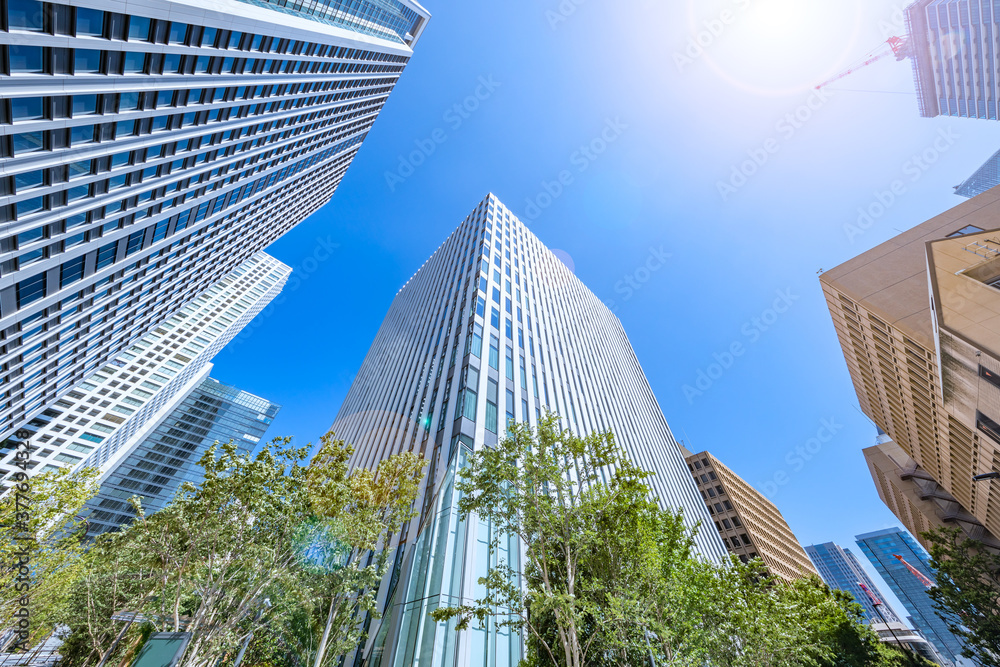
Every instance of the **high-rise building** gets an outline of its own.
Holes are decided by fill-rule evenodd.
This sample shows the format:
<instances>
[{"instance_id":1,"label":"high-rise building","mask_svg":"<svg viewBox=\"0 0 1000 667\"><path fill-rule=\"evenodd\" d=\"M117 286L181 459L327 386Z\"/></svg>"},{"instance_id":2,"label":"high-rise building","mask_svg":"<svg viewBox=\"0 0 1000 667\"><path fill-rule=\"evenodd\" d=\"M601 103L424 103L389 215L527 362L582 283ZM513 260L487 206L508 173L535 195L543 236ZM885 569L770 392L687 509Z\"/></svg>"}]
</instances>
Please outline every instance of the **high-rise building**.
<instances>
[{"instance_id":1,"label":"high-rise building","mask_svg":"<svg viewBox=\"0 0 1000 667\"><path fill-rule=\"evenodd\" d=\"M137 5L115 0L0 0L0 291L0 440L35 417L218 279L275 240L329 200L404 69L429 17L413 0L338 0L311 4L242 0L165 0Z\"/></svg>"},{"instance_id":2,"label":"high-rise building","mask_svg":"<svg viewBox=\"0 0 1000 667\"><path fill-rule=\"evenodd\" d=\"M885 602L881 592L864 570L852 552L832 542L807 546L805 550L825 583L832 588L850 593L865 610L865 621L871 624L884 622L892 624L901 622L899 617L889 604ZM864 590L863 586L868 588L872 595L879 601L878 610L870 595Z\"/></svg>"},{"instance_id":3,"label":"high-rise building","mask_svg":"<svg viewBox=\"0 0 1000 667\"><path fill-rule=\"evenodd\" d=\"M926 117L944 115L997 120L997 54L993 42L1000 18L994 5L987 0L918 0L906 9L909 54L912 60L920 113Z\"/></svg>"},{"instance_id":4,"label":"high-rise building","mask_svg":"<svg viewBox=\"0 0 1000 667\"><path fill-rule=\"evenodd\" d=\"M973 482L974 475L1000 469L1000 338L1000 265L1000 233L988 230L1000 219L1000 191L990 190L824 273L820 279L862 411L907 455L891 465L899 466L899 473L878 477L878 470L891 467L887 460L872 468L884 499L900 482L931 481L946 493L941 508L908 506L902 497L887 503L908 526L921 512L932 511L941 522L952 522L976 538L992 540L1000 533L1000 482Z\"/></svg>"},{"instance_id":5,"label":"high-rise building","mask_svg":"<svg viewBox=\"0 0 1000 667\"><path fill-rule=\"evenodd\" d=\"M900 447L886 436L875 446L862 450L881 500L898 517L910 534L918 536L927 531L944 527L959 526L967 536L977 539L994 548L1000 548L1000 541L989 533L978 519L966 510Z\"/></svg>"},{"instance_id":6,"label":"high-rise building","mask_svg":"<svg viewBox=\"0 0 1000 667\"><path fill-rule=\"evenodd\" d=\"M497 443L511 420L536 425L546 409L561 416L561 426L581 435L611 430L624 453L643 468L657 473L649 480L662 506L683 510L688 526L712 521L619 320L494 195L488 195L398 292L333 425L336 434L356 447L350 465L370 468L394 453L412 451L429 459L425 485L417 502L419 515L392 540L395 562L378 597L385 612L382 622L372 624L363 657L373 665L517 665L523 654L522 637L491 624L456 634L453 623L434 623L428 611L469 601L482 594L477 581L499 558L518 570L521 545L511 538L490 554L490 526L458 514L454 477L471 452ZM709 560L722 561L726 552L716 531L702 530L695 539L698 551Z\"/></svg>"},{"instance_id":7,"label":"high-rise building","mask_svg":"<svg viewBox=\"0 0 1000 667\"><path fill-rule=\"evenodd\" d=\"M968 198L973 197L995 187L1000 185L1000 150L987 160L977 171L955 188L955 193Z\"/></svg>"},{"instance_id":8,"label":"high-rise building","mask_svg":"<svg viewBox=\"0 0 1000 667\"><path fill-rule=\"evenodd\" d=\"M927 582L936 582L936 573L930 565L930 557L910 535L897 528L889 528L856 536L858 546L909 613L908 621L933 645L941 655L956 664L963 664L961 653L963 646L962 640L950 631L946 622L936 613L933 602L927 593ZM910 568L920 573L926 580L921 579Z\"/></svg>"},{"instance_id":9,"label":"high-rise building","mask_svg":"<svg viewBox=\"0 0 1000 667\"><path fill-rule=\"evenodd\" d=\"M730 554L736 555L744 562L758 557L773 575L789 581L805 576L818 574L813 565L776 506L763 495L707 451L693 454L682 448L689 468L723 542Z\"/></svg>"},{"instance_id":10,"label":"high-rise building","mask_svg":"<svg viewBox=\"0 0 1000 667\"><path fill-rule=\"evenodd\" d=\"M249 455L261 440L280 408L263 398L207 378L184 397L162 422L119 463L103 476L99 493L84 505L80 515L88 521L88 536L92 537L104 532L111 531L134 520L135 510L128 500L137 495L146 514L161 510L172 500L181 484L188 482L197 484L204 480L203 470L197 463L206 450L214 444L233 441L240 453Z\"/></svg>"},{"instance_id":11,"label":"high-rise building","mask_svg":"<svg viewBox=\"0 0 1000 667\"><path fill-rule=\"evenodd\" d=\"M291 269L261 251L247 260L136 342L26 425L25 429L30 435L32 469L90 466L100 469L105 478L133 453L140 443L206 379L211 368L210 360L282 290ZM0 450L0 474L4 477L19 468L13 466L18 440L12 437L4 441Z\"/></svg>"},{"instance_id":12,"label":"high-rise building","mask_svg":"<svg viewBox=\"0 0 1000 667\"><path fill-rule=\"evenodd\" d=\"M900 622L888 623L871 623L872 629L876 632L883 643L888 644L912 651L931 662L942 667L954 667L954 664L941 656L932 644L917 631Z\"/></svg>"}]
</instances>

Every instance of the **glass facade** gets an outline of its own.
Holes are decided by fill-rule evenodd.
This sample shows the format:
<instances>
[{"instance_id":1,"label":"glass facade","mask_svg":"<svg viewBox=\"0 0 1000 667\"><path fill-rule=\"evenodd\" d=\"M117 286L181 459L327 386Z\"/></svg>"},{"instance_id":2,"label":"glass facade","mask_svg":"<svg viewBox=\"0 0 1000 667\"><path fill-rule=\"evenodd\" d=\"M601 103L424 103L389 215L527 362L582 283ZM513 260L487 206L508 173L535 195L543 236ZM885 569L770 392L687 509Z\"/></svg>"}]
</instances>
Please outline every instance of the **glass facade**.
<instances>
[{"instance_id":1,"label":"glass facade","mask_svg":"<svg viewBox=\"0 0 1000 667\"><path fill-rule=\"evenodd\" d=\"M413 53L394 31L413 18L392 0L339 1L328 6L344 21L357 13L358 21L389 26L384 37L354 34L318 22L293 19L271 4L222 3L199 11L194 21L190 6L165 0L122 13L102 3L0 0L0 229L0 387L0 440L14 432L198 295L204 289L302 221L330 199ZM424 19L427 12L405 5Z\"/></svg>"},{"instance_id":2,"label":"glass facade","mask_svg":"<svg viewBox=\"0 0 1000 667\"><path fill-rule=\"evenodd\" d=\"M146 514L157 511L168 505L183 482L200 483L203 479L203 471L196 463L212 444L233 441L241 453L249 455L261 440L281 407L266 400L208 377L182 400L160 425L103 478L99 493L86 504L80 514L88 523L88 536L92 537L117 528L134 520L135 512L128 500L137 495Z\"/></svg>"},{"instance_id":3,"label":"glass facade","mask_svg":"<svg viewBox=\"0 0 1000 667\"><path fill-rule=\"evenodd\" d=\"M1000 184L1000 150L992 156L974 173L959 185L955 187L955 193L965 197L970 198L982 193Z\"/></svg>"},{"instance_id":4,"label":"glass facade","mask_svg":"<svg viewBox=\"0 0 1000 667\"><path fill-rule=\"evenodd\" d=\"M422 16L413 8L396 0L308 0L304 2L296 0L240 0L248 3L269 8L362 33L397 40L403 43L411 43L426 16Z\"/></svg>"},{"instance_id":5,"label":"glass facade","mask_svg":"<svg viewBox=\"0 0 1000 667\"><path fill-rule=\"evenodd\" d=\"M869 623L882 623L879 612L889 624L902 622L895 611L887 604L878 588L865 572L851 551L830 542L805 547L805 551L812 561L824 582L832 588L842 590L851 594L854 598L865 610L865 620ZM861 588L863 583L881 603L878 610L867 593Z\"/></svg>"},{"instance_id":6,"label":"glass facade","mask_svg":"<svg viewBox=\"0 0 1000 667\"><path fill-rule=\"evenodd\" d=\"M929 555L909 534L897 528L890 528L856 536L858 546L904 606L910 615L909 621L926 639L932 643L940 654L958 664L963 664L961 656L962 641L948 630L947 623L935 612L932 599L928 596L926 585L905 566L909 564L932 582L936 580L936 572L931 568ZM903 558L906 564L897 559L897 555Z\"/></svg>"},{"instance_id":7,"label":"glass facade","mask_svg":"<svg viewBox=\"0 0 1000 667\"><path fill-rule=\"evenodd\" d=\"M345 663L400 667L414 664L450 667L457 665L516 667L522 656L522 638L496 627L478 627L457 635L451 627L431 621L426 612L438 606L464 603L483 596L478 579L500 560L518 569L522 545L507 539L496 552L489 549L492 528L474 517L457 517L454 477L469 452L496 444L512 418L535 425L545 410L561 415L561 427L581 435L611 430L624 453L644 469L656 472L650 482L661 506L683 510L688 526L712 521L621 324L608 308L493 195L488 195L398 293L332 427L339 437L355 446L351 467L373 467L393 453L412 450L429 460L418 516L393 539L399 570L388 576L378 595L387 610L382 622L372 622L366 647ZM695 546L708 560L721 561L727 553L717 532L701 530Z\"/></svg>"}]
</instances>

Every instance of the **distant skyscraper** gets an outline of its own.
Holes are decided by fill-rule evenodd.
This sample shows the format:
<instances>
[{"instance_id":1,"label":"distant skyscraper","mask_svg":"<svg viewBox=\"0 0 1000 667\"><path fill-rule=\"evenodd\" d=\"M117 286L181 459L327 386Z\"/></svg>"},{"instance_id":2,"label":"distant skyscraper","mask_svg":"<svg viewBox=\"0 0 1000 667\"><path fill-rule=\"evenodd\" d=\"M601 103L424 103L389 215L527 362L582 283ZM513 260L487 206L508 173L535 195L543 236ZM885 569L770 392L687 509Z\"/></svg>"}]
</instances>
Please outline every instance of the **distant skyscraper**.
<instances>
[{"instance_id":1,"label":"distant skyscraper","mask_svg":"<svg viewBox=\"0 0 1000 667\"><path fill-rule=\"evenodd\" d=\"M901 622L897 614L884 599L878 588L865 572L853 553L832 542L804 547L806 552L814 564L824 582L830 587L850 593L865 610L865 620L869 623L883 622L878 613L879 610L887 623ZM878 611L870 597L862 588L862 583L874 594L881 604Z\"/></svg>"},{"instance_id":2,"label":"distant skyscraper","mask_svg":"<svg viewBox=\"0 0 1000 667\"><path fill-rule=\"evenodd\" d=\"M961 654L963 644L960 638L949 632L947 623L934 611L934 603L928 595L926 585L907 568L907 564L932 581L936 581L936 574L930 565L930 557L910 535L897 528L889 528L856 536L859 547L910 614L909 621L924 637L932 643L940 654L956 664L963 664ZM906 563L901 562L895 556L900 556Z\"/></svg>"},{"instance_id":3,"label":"distant skyscraper","mask_svg":"<svg viewBox=\"0 0 1000 667\"><path fill-rule=\"evenodd\" d=\"M153 431L102 479L99 493L86 504L80 515L88 521L88 537L115 529L134 520L135 512L128 500L133 496L139 496L144 510L147 514L160 510L169 503L182 483L187 482L197 484L204 480L203 469L196 464L206 450L216 442L227 443L232 439L242 454L249 454L261 440L279 410L278 405L208 377L185 397Z\"/></svg>"},{"instance_id":4,"label":"distant skyscraper","mask_svg":"<svg viewBox=\"0 0 1000 667\"><path fill-rule=\"evenodd\" d=\"M918 0L906 9L908 42L914 70L920 113L926 117L943 115L996 120L998 54L994 48L993 35L1000 22L995 6L987 0Z\"/></svg>"},{"instance_id":5,"label":"distant skyscraper","mask_svg":"<svg viewBox=\"0 0 1000 667\"><path fill-rule=\"evenodd\" d=\"M286 232L330 199L406 65L429 16L413 0L334 0L323 3L173 0L135 4L91 0L52 2L1 0L0 9L0 287L0 440L31 419L218 279Z\"/></svg>"},{"instance_id":6,"label":"distant skyscraper","mask_svg":"<svg viewBox=\"0 0 1000 667\"><path fill-rule=\"evenodd\" d=\"M282 290L291 269L264 253L258 253L204 291L194 300L114 358L86 381L79 384L26 426L33 449L31 466L40 469L88 466L99 468L105 478L193 391L204 381L211 369L210 360ZM16 452L16 440L12 437L0 443L0 477L17 469L12 465Z\"/></svg>"},{"instance_id":7,"label":"distant skyscraper","mask_svg":"<svg viewBox=\"0 0 1000 667\"><path fill-rule=\"evenodd\" d=\"M992 156L975 172L958 186L955 187L955 193L965 197L970 198L982 193L1000 184L1000 150Z\"/></svg>"},{"instance_id":8,"label":"distant skyscraper","mask_svg":"<svg viewBox=\"0 0 1000 667\"><path fill-rule=\"evenodd\" d=\"M356 449L350 465L370 468L394 453L412 450L430 460L417 518L394 538L395 563L378 596L385 613L382 623L373 623L363 658L378 666L517 665L523 654L521 637L493 624L456 634L453 623L435 623L427 613L441 606L461 604L482 594L477 581L499 557L518 571L520 546L514 538L491 553L489 526L457 515L454 476L471 452L497 443L510 420L536 425L544 409L561 415L561 426L581 435L609 429L632 461L657 474L649 480L662 506L683 509L688 525L712 521L619 320L495 196L487 196L397 294L332 428ZM703 557L720 562L726 552L716 531L701 530L696 545Z\"/></svg>"},{"instance_id":9,"label":"distant skyscraper","mask_svg":"<svg viewBox=\"0 0 1000 667\"><path fill-rule=\"evenodd\" d=\"M789 581L805 576L817 574L815 568L775 505L710 453L704 452L693 454L682 448L691 473L728 551L745 562L758 557L773 575Z\"/></svg>"}]
</instances>

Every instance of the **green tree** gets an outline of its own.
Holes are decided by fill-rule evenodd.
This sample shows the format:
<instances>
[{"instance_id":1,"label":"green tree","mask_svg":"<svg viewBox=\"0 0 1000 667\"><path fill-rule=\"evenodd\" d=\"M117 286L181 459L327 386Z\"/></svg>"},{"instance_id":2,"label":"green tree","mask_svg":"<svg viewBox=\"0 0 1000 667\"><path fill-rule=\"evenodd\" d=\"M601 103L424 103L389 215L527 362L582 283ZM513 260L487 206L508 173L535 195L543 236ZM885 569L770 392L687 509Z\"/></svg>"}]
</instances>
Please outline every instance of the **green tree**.
<instances>
[{"instance_id":1,"label":"green tree","mask_svg":"<svg viewBox=\"0 0 1000 667\"><path fill-rule=\"evenodd\" d=\"M985 667L1000 667L1000 556L981 542L965 538L959 529L938 528L921 535L929 541L933 567L937 570L937 585L929 591L939 615L947 622L951 631L965 641L963 656L975 659Z\"/></svg>"},{"instance_id":2,"label":"green tree","mask_svg":"<svg viewBox=\"0 0 1000 667\"><path fill-rule=\"evenodd\" d=\"M35 475L14 474L14 487L0 501L0 562L14 565L0 570L0 628L18 627L20 607L30 607L30 628L26 646L30 646L52 632L66 604L70 589L85 572L82 541L85 527L77 515L87 501L97 493L98 470L88 467L75 472L64 468ZM28 581L23 581L29 570Z\"/></svg>"}]
</instances>

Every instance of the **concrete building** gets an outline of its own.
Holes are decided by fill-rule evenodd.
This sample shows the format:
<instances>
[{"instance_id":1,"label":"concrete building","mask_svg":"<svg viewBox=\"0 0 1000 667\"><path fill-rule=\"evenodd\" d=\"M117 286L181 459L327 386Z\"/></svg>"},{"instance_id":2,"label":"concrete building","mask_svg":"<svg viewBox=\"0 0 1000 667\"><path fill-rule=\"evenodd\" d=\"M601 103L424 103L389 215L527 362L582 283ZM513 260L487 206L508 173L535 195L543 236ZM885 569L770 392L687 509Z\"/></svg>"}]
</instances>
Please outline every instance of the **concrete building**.
<instances>
[{"instance_id":1,"label":"concrete building","mask_svg":"<svg viewBox=\"0 0 1000 667\"><path fill-rule=\"evenodd\" d=\"M998 59L993 37L1000 22L996 7L987 0L918 0L906 9L908 41L907 45L912 61L921 116L930 117L942 115L997 120L998 83L997 79Z\"/></svg>"},{"instance_id":2,"label":"concrete building","mask_svg":"<svg viewBox=\"0 0 1000 667\"><path fill-rule=\"evenodd\" d=\"M207 377L179 401L165 419L103 478L99 493L84 505L80 515L87 521L89 538L115 530L135 519L135 510L128 500L137 495L146 514L158 511L170 503L182 483L200 484L204 479L203 470L197 463L206 450L215 443L233 442L240 453L248 455L256 448L281 407L262 398Z\"/></svg>"},{"instance_id":3,"label":"concrete building","mask_svg":"<svg viewBox=\"0 0 1000 667\"><path fill-rule=\"evenodd\" d=\"M972 536L993 544L1000 533L1000 482L973 482L973 475L1000 469L1000 382L995 380L1000 370L1000 291L996 286L1000 271L1000 234L995 229L1000 218L1000 193L994 188L824 273L820 279L862 411L878 425L896 447L879 446L883 453L897 452L895 456L868 457L881 496L920 540L919 528L943 522L959 526ZM915 496L923 502L915 504L908 499Z\"/></svg>"},{"instance_id":4,"label":"concrete building","mask_svg":"<svg viewBox=\"0 0 1000 667\"><path fill-rule=\"evenodd\" d=\"M819 574L774 504L707 451L693 454L682 448L690 471L728 551L744 562L759 557L773 575L789 581L805 576Z\"/></svg>"},{"instance_id":5,"label":"concrete building","mask_svg":"<svg viewBox=\"0 0 1000 667\"><path fill-rule=\"evenodd\" d=\"M825 583L832 588L850 593L865 610L865 621L871 624L885 622L890 624L901 623L899 616L884 600L883 595L861 566L852 552L831 542L821 544L806 546L805 550ZM878 610L872 598L872 594L878 602ZM863 586L868 588L871 594L865 591Z\"/></svg>"},{"instance_id":6,"label":"concrete building","mask_svg":"<svg viewBox=\"0 0 1000 667\"><path fill-rule=\"evenodd\" d=\"M908 622L925 638L933 644L938 653L954 664L973 667L973 663L962 658L963 641L949 631L948 625L935 611L933 602L927 593L927 583L908 568L913 568L930 582L936 582L936 573L930 564L930 557L910 535L897 528L888 528L856 536L858 546L909 613Z\"/></svg>"},{"instance_id":7,"label":"concrete building","mask_svg":"<svg viewBox=\"0 0 1000 667\"><path fill-rule=\"evenodd\" d=\"M0 291L0 440L37 416L224 275L275 240L329 200L409 60L427 20L428 13L411 0L359 0L301 4L258 0L165 0L138 4L121 0L0 1Z\"/></svg>"},{"instance_id":8,"label":"concrete building","mask_svg":"<svg viewBox=\"0 0 1000 667\"><path fill-rule=\"evenodd\" d=\"M456 634L452 623L436 623L427 616L430 609L472 601L481 592L476 581L499 559L519 570L521 545L512 538L490 554L490 527L456 512L455 475L471 452L496 443L511 420L535 425L545 409L561 416L561 426L581 435L610 429L624 452L638 465L657 474L650 481L662 507L682 508L689 526L711 519L618 318L492 194L486 197L398 292L333 425L338 437L356 446L350 465L370 468L395 452L412 451L429 459L425 486L418 500L419 516L393 538L394 564L379 595L384 620L372 623L363 658L373 665L491 665L515 667L524 655L522 637L491 624ZM717 532L701 530L696 547L703 556L719 563L726 553Z\"/></svg>"},{"instance_id":9,"label":"concrete building","mask_svg":"<svg viewBox=\"0 0 1000 667\"><path fill-rule=\"evenodd\" d=\"M987 160L977 171L955 188L955 193L968 198L973 197L995 187L1000 185L1000 150Z\"/></svg>"},{"instance_id":10,"label":"concrete building","mask_svg":"<svg viewBox=\"0 0 1000 667\"><path fill-rule=\"evenodd\" d=\"M264 253L258 253L207 289L187 305L144 336L26 425L32 447L30 468L40 470L64 467L96 467L102 472L102 482L110 478L121 463L194 391L205 381L211 369L210 360L280 292L291 270L285 265ZM11 437L4 441L0 450L0 474L5 478L13 471L18 439Z\"/></svg>"}]
</instances>

